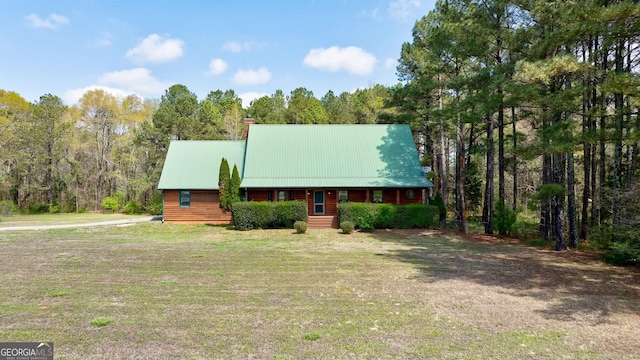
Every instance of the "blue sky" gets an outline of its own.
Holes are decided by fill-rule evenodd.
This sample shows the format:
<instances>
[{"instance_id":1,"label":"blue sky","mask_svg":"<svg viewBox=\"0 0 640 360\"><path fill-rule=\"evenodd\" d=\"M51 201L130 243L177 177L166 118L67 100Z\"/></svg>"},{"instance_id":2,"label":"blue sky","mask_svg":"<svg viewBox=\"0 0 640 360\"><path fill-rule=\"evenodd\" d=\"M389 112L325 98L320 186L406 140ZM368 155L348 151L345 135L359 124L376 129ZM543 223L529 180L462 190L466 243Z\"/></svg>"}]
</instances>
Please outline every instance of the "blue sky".
<instances>
[{"instance_id":1,"label":"blue sky","mask_svg":"<svg viewBox=\"0 0 640 360\"><path fill-rule=\"evenodd\" d=\"M280 88L287 95L296 88L305 87L320 99L329 89L339 93L378 84L392 85L397 83L396 64L403 42L411 41L411 30L416 21L433 9L434 0L291 0L284 1L232 0L189 1L85 0L0 0L0 89L17 92L28 101L37 101L40 96L49 93L59 96L69 105L73 105L82 94L91 89L100 88L117 95L135 94L147 98L159 98L169 86L177 83L185 85L202 100L210 91L233 89L246 103L259 96L270 95Z\"/></svg>"}]
</instances>

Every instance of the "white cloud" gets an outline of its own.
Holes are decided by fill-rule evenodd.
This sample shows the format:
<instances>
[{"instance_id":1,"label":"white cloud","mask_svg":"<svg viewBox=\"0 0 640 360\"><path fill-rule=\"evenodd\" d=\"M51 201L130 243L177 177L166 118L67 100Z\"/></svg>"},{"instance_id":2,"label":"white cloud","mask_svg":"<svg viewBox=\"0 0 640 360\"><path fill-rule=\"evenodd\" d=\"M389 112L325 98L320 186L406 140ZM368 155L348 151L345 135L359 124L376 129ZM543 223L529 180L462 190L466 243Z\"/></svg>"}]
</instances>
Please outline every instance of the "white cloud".
<instances>
[{"instance_id":1,"label":"white cloud","mask_svg":"<svg viewBox=\"0 0 640 360\"><path fill-rule=\"evenodd\" d=\"M227 70L228 66L228 65L223 59L215 58L216 59L211 59L209 63L209 69L207 73L207 75L218 75L223 73Z\"/></svg>"},{"instance_id":2,"label":"white cloud","mask_svg":"<svg viewBox=\"0 0 640 360\"><path fill-rule=\"evenodd\" d=\"M223 45L223 49L236 53L238 53L251 50L254 46L254 43L250 42L245 42L241 43L236 41L228 41Z\"/></svg>"},{"instance_id":3,"label":"white cloud","mask_svg":"<svg viewBox=\"0 0 640 360\"><path fill-rule=\"evenodd\" d=\"M69 24L69 20L64 16L53 13L46 18L42 19L36 13L32 13L24 17L27 21L29 26L39 28L46 28L55 29L63 25Z\"/></svg>"},{"instance_id":4,"label":"white cloud","mask_svg":"<svg viewBox=\"0 0 640 360\"><path fill-rule=\"evenodd\" d=\"M127 51L126 58L130 59L135 62L140 64L150 62L155 63L159 63L172 61L182 56L184 52L184 43L182 40L178 39L165 38L157 34L151 34L144 39L135 47Z\"/></svg>"},{"instance_id":5,"label":"white cloud","mask_svg":"<svg viewBox=\"0 0 640 360\"><path fill-rule=\"evenodd\" d=\"M89 91L96 90L102 90L116 97L125 97L130 95L134 95L139 96L135 92L111 87L99 85L92 85L82 88L69 90L64 93L62 97L65 103L70 106L77 104L82 96Z\"/></svg>"},{"instance_id":6,"label":"white cloud","mask_svg":"<svg viewBox=\"0 0 640 360\"><path fill-rule=\"evenodd\" d=\"M242 99L243 106L245 108L249 107L252 101L265 96L269 96L270 95L265 93L251 92L248 92L237 95Z\"/></svg>"},{"instance_id":7,"label":"white cloud","mask_svg":"<svg viewBox=\"0 0 640 360\"><path fill-rule=\"evenodd\" d=\"M394 68L396 67L398 63L397 60L396 60L392 58L387 58L384 64L385 68Z\"/></svg>"},{"instance_id":8,"label":"white cloud","mask_svg":"<svg viewBox=\"0 0 640 360\"><path fill-rule=\"evenodd\" d=\"M388 11L390 15L394 18L398 20L404 20L408 19L411 15L415 13L415 9L419 8L421 5L421 0L397 0L389 3Z\"/></svg>"},{"instance_id":9,"label":"white cloud","mask_svg":"<svg viewBox=\"0 0 640 360\"><path fill-rule=\"evenodd\" d=\"M268 82L271 78L271 74L266 67L262 67L257 70L243 70L241 69L236 72L232 79L232 82L238 85L248 85L263 84Z\"/></svg>"},{"instance_id":10,"label":"white cloud","mask_svg":"<svg viewBox=\"0 0 640 360\"><path fill-rule=\"evenodd\" d=\"M107 47L111 46L112 42L113 35L109 32L104 32L101 38L98 38L95 42L95 46L100 47Z\"/></svg>"},{"instance_id":11,"label":"white cloud","mask_svg":"<svg viewBox=\"0 0 640 360\"><path fill-rule=\"evenodd\" d=\"M375 56L357 47L352 46L344 48L335 46L328 48L311 49L302 62L309 67L325 71L336 72L343 70L355 75L365 75L371 73L377 61Z\"/></svg>"},{"instance_id":12,"label":"white cloud","mask_svg":"<svg viewBox=\"0 0 640 360\"><path fill-rule=\"evenodd\" d=\"M370 18L375 20L380 18L380 9L377 7L373 9L368 11L365 10L361 11L360 15L361 17Z\"/></svg>"},{"instance_id":13,"label":"white cloud","mask_svg":"<svg viewBox=\"0 0 640 360\"><path fill-rule=\"evenodd\" d=\"M150 95L159 95L170 86L170 84L161 82L151 75L151 71L145 68L139 67L133 69L110 72L103 74L98 78L98 82L102 84L111 84L133 92L138 92Z\"/></svg>"}]
</instances>

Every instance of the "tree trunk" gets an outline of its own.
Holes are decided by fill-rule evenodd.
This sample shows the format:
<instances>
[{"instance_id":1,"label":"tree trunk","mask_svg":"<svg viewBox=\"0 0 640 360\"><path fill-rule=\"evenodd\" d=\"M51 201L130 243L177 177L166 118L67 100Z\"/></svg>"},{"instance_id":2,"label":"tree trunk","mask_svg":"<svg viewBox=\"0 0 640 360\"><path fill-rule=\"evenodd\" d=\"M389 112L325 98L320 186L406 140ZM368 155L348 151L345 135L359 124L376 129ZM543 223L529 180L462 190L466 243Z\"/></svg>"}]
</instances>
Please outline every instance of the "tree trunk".
<instances>
[{"instance_id":1,"label":"tree trunk","mask_svg":"<svg viewBox=\"0 0 640 360\"><path fill-rule=\"evenodd\" d=\"M614 226L619 224L620 201L621 189L622 165L622 149L623 123L624 99L622 93L614 93L615 113L615 137L614 158L613 181L612 221ZM615 73L623 73L624 59L622 55L624 45L622 40L620 40L615 52Z\"/></svg>"},{"instance_id":2,"label":"tree trunk","mask_svg":"<svg viewBox=\"0 0 640 360\"><path fill-rule=\"evenodd\" d=\"M500 96L500 104L498 110L498 171L499 185L498 198L502 201L506 201L505 190L505 175L504 144L504 106L502 103L502 90L499 90L498 92Z\"/></svg>"},{"instance_id":3,"label":"tree trunk","mask_svg":"<svg viewBox=\"0 0 640 360\"><path fill-rule=\"evenodd\" d=\"M467 232L465 189L466 167L465 160L466 148L464 136L464 123L461 122L458 114L458 128L457 135L456 158L456 220L459 226L459 230L465 233Z\"/></svg>"},{"instance_id":4,"label":"tree trunk","mask_svg":"<svg viewBox=\"0 0 640 360\"><path fill-rule=\"evenodd\" d=\"M517 169L518 161L516 155L515 155L517 147L517 133L516 126L515 107L512 106L511 109L512 126L513 142L513 150L514 154L512 159L513 163L512 165L513 167L512 171L513 173L513 206L512 208L515 212L517 209L518 181L518 173Z\"/></svg>"},{"instance_id":5,"label":"tree trunk","mask_svg":"<svg viewBox=\"0 0 640 360\"><path fill-rule=\"evenodd\" d=\"M485 194L483 209L483 221L486 234L493 234L494 208L494 152L493 129L493 114L489 114L486 120L487 122L487 144L486 171Z\"/></svg>"},{"instance_id":6,"label":"tree trunk","mask_svg":"<svg viewBox=\"0 0 640 360\"><path fill-rule=\"evenodd\" d=\"M567 186L568 190L567 194L568 198L568 209L567 207L569 226L569 246L573 248L578 248L577 217L576 205L575 184L575 180L574 157L573 153L567 153Z\"/></svg>"},{"instance_id":7,"label":"tree trunk","mask_svg":"<svg viewBox=\"0 0 640 360\"><path fill-rule=\"evenodd\" d=\"M592 144L586 141L583 145L583 175L584 173L583 184L584 182L582 197L581 223L580 227L579 238L583 239L587 239L589 214L589 202L591 200L591 154ZM582 133L587 134L592 130L591 126L590 101L589 96L591 91L586 91L583 95L582 110ZM582 59L586 64L587 56L584 45L582 48ZM591 49L591 43L589 43L589 49ZM589 85L584 82L583 85Z\"/></svg>"},{"instance_id":8,"label":"tree trunk","mask_svg":"<svg viewBox=\"0 0 640 360\"><path fill-rule=\"evenodd\" d=\"M554 234L556 238L556 249L557 251L566 249L566 244L563 230L564 224L563 216L564 204L564 194L557 194L553 197L552 202L553 222ZM566 165L564 158L566 154L553 154L553 182L557 184L565 184L565 176L564 176Z\"/></svg>"},{"instance_id":9,"label":"tree trunk","mask_svg":"<svg viewBox=\"0 0 640 360\"><path fill-rule=\"evenodd\" d=\"M444 122L442 116L439 116L439 147L440 145L438 164L440 180L440 192L446 207L447 203L447 179L446 156L445 139ZM442 88L439 88L438 92L439 100L439 108L441 111L443 107L442 92ZM438 73L438 81L440 81L440 76Z\"/></svg>"}]
</instances>

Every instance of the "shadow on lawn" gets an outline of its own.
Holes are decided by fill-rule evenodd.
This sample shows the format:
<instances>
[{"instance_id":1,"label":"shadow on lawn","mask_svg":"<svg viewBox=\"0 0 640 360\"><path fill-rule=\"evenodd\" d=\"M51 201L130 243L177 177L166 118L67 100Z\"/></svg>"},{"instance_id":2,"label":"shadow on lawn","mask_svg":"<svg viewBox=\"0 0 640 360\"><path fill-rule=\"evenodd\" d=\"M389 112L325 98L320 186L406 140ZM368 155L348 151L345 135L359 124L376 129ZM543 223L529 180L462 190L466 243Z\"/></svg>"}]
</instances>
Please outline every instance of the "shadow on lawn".
<instances>
[{"instance_id":1,"label":"shadow on lawn","mask_svg":"<svg viewBox=\"0 0 640 360\"><path fill-rule=\"evenodd\" d=\"M378 240L402 245L404 249L397 249L381 255L392 259L410 263L420 270L420 281L437 282L451 280L464 280L480 285L501 288L510 295L530 297L547 302L548 306L538 312L544 317L567 321L586 316L593 318L593 324L606 323L612 313L626 313L637 314L640 310L640 274L634 270L614 267L592 262L580 263L562 258L562 253L548 253L513 242L477 242L464 239L454 234L434 232L412 233L376 231L371 235Z\"/></svg>"}]
</instances>

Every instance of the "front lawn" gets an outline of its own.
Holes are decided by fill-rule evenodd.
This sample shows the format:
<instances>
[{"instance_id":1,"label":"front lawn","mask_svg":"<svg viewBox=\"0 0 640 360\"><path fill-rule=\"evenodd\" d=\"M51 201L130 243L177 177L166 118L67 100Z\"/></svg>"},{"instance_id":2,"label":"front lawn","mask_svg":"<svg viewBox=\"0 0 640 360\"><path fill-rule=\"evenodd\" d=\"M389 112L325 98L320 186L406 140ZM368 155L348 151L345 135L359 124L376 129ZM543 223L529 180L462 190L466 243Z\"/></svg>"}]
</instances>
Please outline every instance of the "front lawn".
<instances>
[{"instance_id":1,"label":"front lawn","mask_svg":"<svg viewBox=\"0 0 640 360\"><path fill-rule=\"evenodd\" d=\"M380 231L342 235L336 230L311 230L299 236L292 229L239 232L220 227L175 225L152 222L121 226L0 233L0 341L54 341L56 359L210 358L303 359L385 358L403 359L512 358L555 359L559 358L622 359L635 357L640 344L637 332L640 325L640 282L637 272L596 263L569 261L562 256L513 243L471 241L433 231Z\"/></svg>"}]
</instances>

